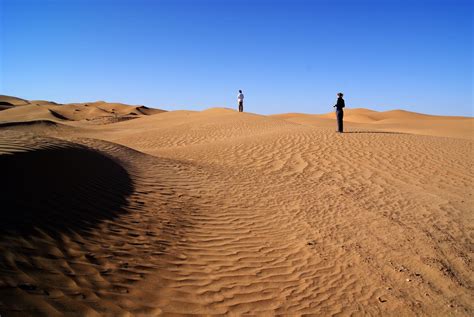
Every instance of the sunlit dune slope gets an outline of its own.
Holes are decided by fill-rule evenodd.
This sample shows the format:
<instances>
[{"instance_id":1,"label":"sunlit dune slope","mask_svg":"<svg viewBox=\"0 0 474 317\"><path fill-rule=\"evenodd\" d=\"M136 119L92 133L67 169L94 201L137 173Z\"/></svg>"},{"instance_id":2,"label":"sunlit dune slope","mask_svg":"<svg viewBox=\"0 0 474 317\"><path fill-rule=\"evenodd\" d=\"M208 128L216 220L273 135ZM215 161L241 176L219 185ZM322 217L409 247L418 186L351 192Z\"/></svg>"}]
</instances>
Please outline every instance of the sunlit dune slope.
<instances>
[{"instance_id":1,"label":"sunlit dune slope","mask_svg":"<svg viewBox=\"0 0 474 317\"><path fill-rule=\"evenodd\" d=\"M283 130L298 124L288 122L260 115L245 113L240 114L236 111L225 109L211 109L200 112L186 111L176 111L163 113L155 116L141 118L137 120L118 123L108 127L104 132L103 138L126 145L130 145L140 151L151 152L160 148L177 148L187 146L232 141L230 140L254 138L260 135Z\"/></svg>"}]
</instances>

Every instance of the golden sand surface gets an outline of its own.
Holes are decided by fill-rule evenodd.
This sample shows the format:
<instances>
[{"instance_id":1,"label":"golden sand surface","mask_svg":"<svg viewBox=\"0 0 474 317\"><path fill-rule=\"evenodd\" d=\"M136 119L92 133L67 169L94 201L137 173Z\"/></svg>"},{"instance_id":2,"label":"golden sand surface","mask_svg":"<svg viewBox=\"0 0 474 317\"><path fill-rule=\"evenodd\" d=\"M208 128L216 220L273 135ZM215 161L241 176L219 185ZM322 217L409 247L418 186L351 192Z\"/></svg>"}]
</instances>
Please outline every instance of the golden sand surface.
<instances>
[{"instance_id":1,"label":"golden sand surface","mask_svg":"<svg viewBox=\"0 0 474 317\"><path fill-rule=\"evenodd\" d=\"M61 105L44 101L32 101L2 96L4 110L0 111L0 166L2 202L0 229L0 314L7 316L60 316L64 314L83 316L147 316L181 314L283 315L474 316L473 118L433 116L401 111L377 112L365 109L347 109L344 134L337 134L334 115L285 114L266 116L220 108L197 111L163 111L137 106L101 102Z\"/></svg>"}]
</instances>

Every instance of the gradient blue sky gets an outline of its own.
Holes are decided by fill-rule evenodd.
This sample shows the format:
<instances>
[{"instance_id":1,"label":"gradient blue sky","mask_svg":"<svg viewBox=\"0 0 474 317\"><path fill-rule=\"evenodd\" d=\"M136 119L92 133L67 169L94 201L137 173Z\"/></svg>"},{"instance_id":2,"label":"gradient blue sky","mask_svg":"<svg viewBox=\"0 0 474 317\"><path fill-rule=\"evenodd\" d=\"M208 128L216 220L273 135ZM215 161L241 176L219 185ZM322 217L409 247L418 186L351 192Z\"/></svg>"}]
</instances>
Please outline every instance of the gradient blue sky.
<instances>
[{"instance_id":1,"label":"gradient blue sky","mask_svg":"<svg viewBox=\"0 0 474 317\"><path fill-rule=\"evenodd\" d=\"M246 98L246 110L264 114L290 112L323 113L331 111L338 91L344 92L347 106L379 110L402 109L426 113L452 115L473 115L473 57L472 52L473 30L473 6L471 0L324 1L266 1L262 0L220 1L70 0L59 1L25 0L0 0L0 59L0 93L30 99L45 99L64 103L101 100L138 104L167 109L202 109L210 107L235 107L237 90L243 88Z\"/></svg>"}]
</instances>

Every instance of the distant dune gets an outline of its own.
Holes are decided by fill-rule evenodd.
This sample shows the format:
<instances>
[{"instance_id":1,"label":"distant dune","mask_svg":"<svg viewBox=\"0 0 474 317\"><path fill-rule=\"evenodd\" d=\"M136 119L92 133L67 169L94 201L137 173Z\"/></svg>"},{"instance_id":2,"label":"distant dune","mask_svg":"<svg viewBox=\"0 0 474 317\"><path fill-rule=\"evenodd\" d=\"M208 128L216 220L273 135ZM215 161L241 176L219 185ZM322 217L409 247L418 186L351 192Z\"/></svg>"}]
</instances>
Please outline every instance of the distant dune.
<instances>
[{"instance_id":1,"label":"distant dune","mask_svg":"<svg viewBox=\"0 0 474 317\"><path fill-rule=\"evenodd\" d=\"M474 139L474 118L470 117L452 116L441 116L429 115L401 110L394 110L381 112L360 108L355 109L348 109L344 111L344 121L347 128L365 129L377 131L387 131L411 133L417 134L461 138ZM334 111L326 114L316 115L293 113L273 115L272 117L278 118L297 123L328 127L334 126L335 116Z\"/></svg>"},{"instance_id":2,"label":"distant dune","mask_svg":"<svg viewBox=\"0 0 474 317\"><path fill-rule=\"evenodd\" d=\"M0 100L7 109L0 111L0 160L2 203L0 214L0 314L7 316L77 316L237 315L474 316L473 271L474 219L473 118L423 115L399 110L380 112L364 109L346 109L346 134L337 134L334 113L319 115L293 113L267 116L214 107L203 111L166 111L113 103L99 102L61 105L48 101L29 101L4 95Z\"/></svg>"},{"instance_id":3,"label":"distant dune","mask_svg":"<svg viewBox=\"0 0 474 317\"><path fill-rule=\"evenodd\" d=\"M0 95L0 110L8 109L12 108L16 106L26 105L30 103L26 100L14 97L2 95Z\"/></svg>"},{"instance_id":4,"label":"distant dune","mask_svg":"<svg viewBox=\"0 0 474 317\"><path fill-rule=\"evenodd\" d=\"M164 112L164 110L150 108L143 106L134 106L118 103L110 103L102 101L86 103L59 104L51 101L34 100L30 101L10 96L0 95L0 105L3 105L3 111L0 112L0 121L4 122L19 121L41 120L66 121L89 121L93 123L103 124L116 122L133 119L142 116L151 115Z\"/></svg>"}]
</instances>

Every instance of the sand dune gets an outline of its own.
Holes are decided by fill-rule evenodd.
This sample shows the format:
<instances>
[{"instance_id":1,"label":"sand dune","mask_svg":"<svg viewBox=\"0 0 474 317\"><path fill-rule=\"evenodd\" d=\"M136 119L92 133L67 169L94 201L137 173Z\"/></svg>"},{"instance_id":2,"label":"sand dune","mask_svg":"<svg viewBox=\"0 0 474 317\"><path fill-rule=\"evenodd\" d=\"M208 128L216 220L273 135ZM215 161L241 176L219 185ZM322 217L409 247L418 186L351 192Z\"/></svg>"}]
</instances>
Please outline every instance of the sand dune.
<instances>
[{"instance_id":1,"label":"sand dune","mask_svg":"<svg viewBox=\"0 0 474 317\"><path fill-rule=\"evenodd\" d=\"M3 95L0 95L0 103L5 105L16 106L25 105L29 103L27 100L16 97Z\"/></svg>"},{"instance_id":2,"label":"sand dune","mask_svg":"<svg viewBox=\"0 0 474 317\"><path fill-rule=\"evenodd\" d=\"M0 313L7 315L134 315L153 316L163 314L339 315L469 316L474 314L472 248L474 236L473 189L472 118L435 117L397 111L381 113L359 109L347 112L347 134L336 134L332 115L289 114L265 116L218 108L201 111L171 111L106 125L95 125L86 120L63 120L47 117L48 113L31 105L23 105L24 113L12 109L0 111L0 120L14 119L0 125L0 165L5 208L1 211L0 240ZM83 118L112 111L124 114L131 109L116 104L101 108L93 107ZM75 104L59 113L73 119Z\"/></svg>"},{"instance_id":3,"label":"sand dune","mask_svg":"<svg viewBox=\"0 0 474 317\"><path fill-rule=\"evenodd\" d=\"M9 96L4 95L0 95L0 110L3 110L12 108L16 106L27 105L28 103L28 101L20 98Z\"/></svg>"},{"instance_id":4,"label":"sand dune","mask_svg":"<svg viewBox=\"0 0 474 317\"><path fill-rule=\"evenodd\" d=\"M137 118L141 116L146 116L164 112L163 110L150 108L143 106L134 106L118 103L110 103L102 101L87 103L82 103L60 104L50 101L35 100L29 101L22 99L9 96L0 95L0 106L3 106L4 111L0 111L0 122L24 121L35 120L70 121L87 121L91 123L105 124L118 122Z\"/></svg>"},{"instance_id":5,"label":"sand dune","mask_svg":"<svg viewBox=\"0 0 474 317\"><path fill-rule=\"evenodd\" d=\"M442 116L429 115L400 110L396 110L379 112L367 109L360 108L358 109L347 109L344 114L344 118L346 130L365 131L385 131L449 137L470 139L474 139L474 118L470 117ZM321 115L314 115L293 113L274 115L273 117L296 123L325 127L334 127L335 113L333 112Z\"/></svg>"}]
</instances>

